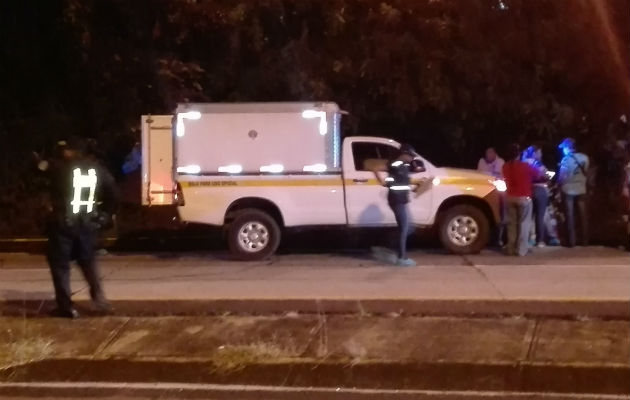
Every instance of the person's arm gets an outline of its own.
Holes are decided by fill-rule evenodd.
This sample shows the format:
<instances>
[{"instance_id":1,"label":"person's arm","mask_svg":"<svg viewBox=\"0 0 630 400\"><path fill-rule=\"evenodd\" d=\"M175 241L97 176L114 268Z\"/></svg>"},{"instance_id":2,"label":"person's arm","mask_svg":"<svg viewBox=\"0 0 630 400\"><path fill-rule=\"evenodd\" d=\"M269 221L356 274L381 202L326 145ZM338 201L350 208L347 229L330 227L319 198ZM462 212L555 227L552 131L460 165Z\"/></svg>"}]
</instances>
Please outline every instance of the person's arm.
<instances>
[{"instance_id":1,"label":"person's arm","mask_svg":"<svg viewBox=\"0 0 630 400\"><path fill-rule=\"evenodd\" d=\"M100 186L102 189L101 196L102 194L102 206L103 210L111 215L115 214L118 210L120 200L115 180L108 170L101 166L99 173Z\"/></svg>"},{"instance_id":2,"label":"person's arm","mask_svg":"<svg viewBox=\"0 0 630 400\"><path fill-rule=\"evenodd\" d=\"M485 173L487 172L485 167L485 163L483 158L482 158L478 161L477 170L480 172Z\"/></svg>"},{"instance_id":3,"label":"person's arm","mask_svg":"<svg viewBox=\"0 0 630 400\"><path fill-rule=\"evenodd\" d=\"M542 183L548 181L547 177L543 171L545 167L541 168L537 167L528 164L530 167L530 173L532 178L532 182L535 183Z\"/></svg>"},{"instance_id":4,"label":"person's arm","mask_svg":"<svg viewBox=\"0 0 630 400\"><path fill-rule=\"evenodd\" d=\"M389 178L383 178L383 177L380 172L381 171L375 170L373 170L374 175L378 181L380 185L387 187L389 186L387 180Z\"/></svg>"},{"instance_id":5,"label":"person's arm","mask_svg":"<svg viewBox=\"0 0 630 400\"><path fill-rule=\"evenodd\" d=\"M504 174L503 173L503 166L505 165L505 161L503 159L499 158L497 160L497 169L496 173L492 174L496 177L494 178L503 178Z\"/></svg>"}]
</instances>

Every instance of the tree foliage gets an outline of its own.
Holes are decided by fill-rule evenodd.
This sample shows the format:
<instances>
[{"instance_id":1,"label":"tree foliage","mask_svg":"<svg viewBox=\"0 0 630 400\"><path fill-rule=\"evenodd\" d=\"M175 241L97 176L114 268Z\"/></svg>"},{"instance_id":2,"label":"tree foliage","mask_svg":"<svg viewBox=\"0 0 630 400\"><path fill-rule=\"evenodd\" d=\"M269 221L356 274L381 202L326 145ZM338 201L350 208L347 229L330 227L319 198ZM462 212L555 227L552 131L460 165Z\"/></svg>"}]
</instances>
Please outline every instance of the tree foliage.
<instances>
[{"instance_id":1,"label":"tree foliage","mask_svg":"<svg viewBox=\"0 0 630 400\"><path fill-rule=\"evenodd\" d=\"M34 198L39 183L28 180L28 152L45 148L55 140L71 133L97 138L111 165L117 171L124 156L139 135L139 116L144 113L171 113L178 102L197 101L211 102L333 100L351 113L344 121L345 133L388 135L414 144L432 161L470 167L488 144L500 147L510 141L557 143L563 135L575 136L590 150L600 145L608 123L630 108L628 72L630 39L628 0L262 0L242 2L230 0L50 0L43 2L7 1L2 4L0 28L2 118L0 122L2 168L0 184L11 189L0 195L0 208L7 211ZM7 219L6 226L17 228L17 219Z\"/></svg>"}]
</instances>

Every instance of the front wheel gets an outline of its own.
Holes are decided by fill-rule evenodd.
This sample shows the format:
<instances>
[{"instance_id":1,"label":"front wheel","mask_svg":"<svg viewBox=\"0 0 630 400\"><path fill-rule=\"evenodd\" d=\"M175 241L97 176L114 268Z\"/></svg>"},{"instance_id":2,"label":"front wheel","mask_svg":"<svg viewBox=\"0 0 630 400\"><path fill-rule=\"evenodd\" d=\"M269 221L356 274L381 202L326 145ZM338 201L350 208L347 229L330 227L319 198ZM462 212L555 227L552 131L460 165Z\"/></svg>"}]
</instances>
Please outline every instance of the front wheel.
<instances>
[{"instance_id":1,"label":"front wheel","mask_svg":"<svg viewBox=\"0 0 630 400\"><path fill-rule=\"evenodd\" d=\"M230 224L227 233L228 245L232 254L239 260L250 261L262 260L271 257L276 251L279 245L281 233L279 226L275 219L265 212L255 209L246 209L238 211L234 219Z\"/></svg>"},{"instance_id":2,"label":"front wheel","mask_svg":"<svg viewBox=\"0 0 630 400\"><path fill-rule=\"evenodd\" d=\"M480 209L472 205L466 204L459 204L448 209L440 215L439 222L439 235L442 245L451 252L457 254L474 254L478 253L487 245L489 238L490 225L487 217Z\"/></svg>"}]
</instances>

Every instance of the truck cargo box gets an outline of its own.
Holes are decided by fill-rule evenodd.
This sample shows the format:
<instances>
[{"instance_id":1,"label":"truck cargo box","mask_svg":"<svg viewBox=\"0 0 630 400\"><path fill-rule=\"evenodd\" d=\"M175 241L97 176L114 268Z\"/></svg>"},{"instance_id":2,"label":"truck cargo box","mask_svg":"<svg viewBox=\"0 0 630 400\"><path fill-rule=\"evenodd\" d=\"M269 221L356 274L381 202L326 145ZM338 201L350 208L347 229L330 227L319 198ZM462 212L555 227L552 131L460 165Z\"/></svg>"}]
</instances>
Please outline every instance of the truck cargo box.
<instances>
[{"instance_id":1,"label":"truck cargo box","mask_svg":"<svg viewBox=\"0 0 630 400\"><path fill-rule=\"evenodd\" d=\"M340 171L340 152L339 109L336 103L243 103L237 104L202 103L196 104L182 104L177 107L174 149L177 174L199 174L203 175L224 174L283 174L335 172Z\"/></svg>"}]
</instances>

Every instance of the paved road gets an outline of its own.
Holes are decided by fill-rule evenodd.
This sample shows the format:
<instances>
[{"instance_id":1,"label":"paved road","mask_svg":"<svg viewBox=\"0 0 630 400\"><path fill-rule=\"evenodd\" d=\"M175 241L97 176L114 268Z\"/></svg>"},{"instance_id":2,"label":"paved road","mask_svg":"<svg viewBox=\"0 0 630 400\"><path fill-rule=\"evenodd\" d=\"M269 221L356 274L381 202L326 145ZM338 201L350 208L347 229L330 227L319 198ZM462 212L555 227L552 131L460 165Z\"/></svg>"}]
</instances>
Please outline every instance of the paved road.
<instances>
[{"instance_id":1,"label":"paved road","mask_svg":"<svg viewBox=\"0 0 630 400\"><path fill-rule=\"evenodd\" d=\"M420 251L411 252L411 256L420 264L416 267L405 268L382 265L362 253L308 254L279 256L270 261L246 263L229 261L223 253L134 254L101 256L100 262L108 296L114 301L176 300L181 301L216 300L387 300L407 301L430 300L503 301L552 301L581 302L630 301L630 257L627 252L602 247L572 249L556 248L538 249L528 257L512 258L490 251L477 255L464 257ZM44 258L40 255L14 254L0 254L0 301L42 300L52 298L52 286ZM88 293L77 269L73 273L73 289L77 291L75 299L88 299Z\"/></svg>"}]
</instances>

